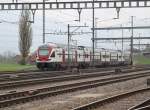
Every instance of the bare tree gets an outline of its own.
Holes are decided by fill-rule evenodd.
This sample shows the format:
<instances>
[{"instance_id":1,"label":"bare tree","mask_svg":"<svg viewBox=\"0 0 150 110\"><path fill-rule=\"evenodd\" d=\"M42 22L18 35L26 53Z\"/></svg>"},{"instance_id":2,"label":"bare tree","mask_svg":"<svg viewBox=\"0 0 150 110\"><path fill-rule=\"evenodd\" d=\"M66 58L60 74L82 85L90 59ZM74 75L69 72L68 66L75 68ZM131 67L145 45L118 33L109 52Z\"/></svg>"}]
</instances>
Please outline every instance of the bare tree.
<instances>
[{"instance_id":1,"label":"bare tree","mask_svg":"<svg viewBox=\"0 0 150 110\"><path fill-rule=\"evenodd\" d=\"M30 21L29 23L30 19L30 12L27 10L22 10L19 23L19 49L22 57L21 64L25 65L26 63L26 59L30 51L30 48L32 44L32 29Z\"/></svg>"}]
</instances>

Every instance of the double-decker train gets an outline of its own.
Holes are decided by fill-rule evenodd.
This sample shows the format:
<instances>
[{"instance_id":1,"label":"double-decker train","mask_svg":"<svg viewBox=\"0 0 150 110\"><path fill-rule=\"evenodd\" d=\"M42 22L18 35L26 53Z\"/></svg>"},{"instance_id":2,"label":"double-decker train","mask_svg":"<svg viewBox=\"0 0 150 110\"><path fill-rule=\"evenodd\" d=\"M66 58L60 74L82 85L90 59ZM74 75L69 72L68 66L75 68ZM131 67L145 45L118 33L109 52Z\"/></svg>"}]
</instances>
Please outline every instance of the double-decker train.
<instances>
[{"instance_id":1,"label":"double-decker train","mask_svg":"<svg viewBox=\"0 0 150 110\"><path fill-rule=\"evenodd\" d=\"M83 46L76 46L70 45L69 48L69 52L68 50L68 46L66 45L56 44L52 43L48 43L40 46L39 47L37 51L36 64L38 68L42 70L46 69L51 70L58 70L67 68L68 66L72 67L85 68L91 66L92 63L94 62L94 66L99 67L109 66L126 65L130 64L130 58L128 53L123 53L120 51L111 50L101 49L97 49L99 48L94 49L94 60L93 59L92 48L87 47Z\"/></svg>"}]
</instances>

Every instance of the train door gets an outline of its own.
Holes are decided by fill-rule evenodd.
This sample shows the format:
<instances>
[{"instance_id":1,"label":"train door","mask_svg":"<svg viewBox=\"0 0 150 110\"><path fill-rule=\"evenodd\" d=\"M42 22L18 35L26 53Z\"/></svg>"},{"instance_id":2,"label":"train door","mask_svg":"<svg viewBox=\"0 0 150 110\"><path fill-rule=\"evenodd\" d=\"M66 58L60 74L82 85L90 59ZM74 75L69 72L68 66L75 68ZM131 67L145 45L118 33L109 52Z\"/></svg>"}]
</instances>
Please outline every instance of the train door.
<instances>
[{"instance_id":1,"label":"train door","mask_svg":"<svg viewBox=\"0 0 150 110\"><path fill-rule=\"evenodd\" d=\"M101 61L101 51L100 53L100 63Z\"/></svg>"},{"instance_id":2,"label":"train door","mask_svg":"<svg viewBox=\"0 0 150 110\"><path fill-rule=\"evenodd\" d=\"M105 52L105 64L106 62L106 50Z\"/></svg>"},{"instance_id":3,"label":"train door","mask_svg":"<svg viewBox=\"0 0 150 110\"><path fill-rule=\"evenodd\" d=\"M63 48L62 55L62 62L65 63L65 50Z\"/></svg>"},{"instance_id":4,"label":"train door","mask_svg":"<svg viewBox=\"0 0 150 110\"><path fill-rule=\"evenodd\" d=\"M90 62L92 62L92 52L90 50Z\"/></svg>"},{"instance_id":5,"label":"train door","mask_svg":"<svg viewBox=\"0 0 150 110\"><path fill-rule=\"evenodd\" d=\"M77 54L77 49L75 52L75 62L76 64L78 59L76 58L78 57Z\"/></svg>"}]
</instances>

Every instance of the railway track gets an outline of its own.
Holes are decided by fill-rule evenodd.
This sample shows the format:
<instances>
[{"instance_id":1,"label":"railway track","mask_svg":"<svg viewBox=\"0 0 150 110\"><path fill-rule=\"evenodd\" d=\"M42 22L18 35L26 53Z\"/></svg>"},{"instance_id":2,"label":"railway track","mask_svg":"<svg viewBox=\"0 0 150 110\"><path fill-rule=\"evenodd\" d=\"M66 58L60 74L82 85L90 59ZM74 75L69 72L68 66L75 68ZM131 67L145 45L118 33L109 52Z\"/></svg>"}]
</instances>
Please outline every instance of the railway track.
<instances>
[{"instance_id":1,"label":"railway track","mask_svg":"<svg viewBox=\"0 0 150 110\"><path fill-rule=\"evenodd\" d=\"M132 91L119 94L112 96L99 100L86 104L73 109L71 110L92 110L93 108L93 110L99 107L99 106L103 106L108 104L111 103L112 103L121 99L124 98L131 96L135 94L142 93L149 91L150 91L150 87L148 88L146 88ZM150 109L139 108L137 109L130 109L133 110L148 110Z\"/></svg>"},{"instance_id":2,"label":"railway track","mask_svg":"<svg viewBox=\"0 0 150 110\"><path fill-rule=\"evenodd\" d=\"M43 71L45 72L41 71L37 71L39 72L33 71L35 72L25 73L16 73L6 74L8 73L4 74L0 74L0 82L7 81L16 81L30 79L42 78L47 77L51 77L60 76L73 74L71 72L67 71ZM115 68L126 69L131 69L132 67L133 66L128 66L124 67L121 66L119 67L103 68L98 68L90 69L92 68L88 69L81 69L80 72L82 73L97 72L102 71L106 71L115 70ZM142 67L140 67L139 66L134 68L149 68L146 66L147 67L140 66Z\"/></svg>"},{"instance_id":3,"label":"railway track","mask_svg":"<svg viewBox=\"0 0 150 110\"><path fill-rule=\"evenodd\" d=\"M0 90L5 89L20 87L24 86L35 85L45 83L57 82L68 81L81 79L90 78L98 77L103 76L111 75L115 74L115 75L117 74L113 71L107 71L103 72L99 72L93 73L82 74L72 75L62 76L54 77L44 78L32 79L17 81L12 81L8 82L0 83ZM140 68L135 70L131 69L124 70L120 73L126 73L130 72L143 71L143 68Z\"/></svg>"},{"instance_id":4,"label":"railway track","mask_svg":"<svg viewBox=\"0 0 150 110\"><path fill-rule=\"evenodd\" d=\"M49 83L53 82L51 83L58 82L68 81L75 80L89 78L89 77L92 78L102 76L110 75L114 72L111 71L110 72L106 72L108 73L104 72L93 73L91 74L92 73L87 74L83 74L79 75L81 74L75 75L63 76L55 77L45 78L33 79L29 80L17 81L2 83L0 83L0 90L4 89L13 88L24 86L39 84L45 83Z\"/></svg>"},{"instance_id":5,"label":"railway track","mask_svg":"<svg viewBox=\"0 0 150 110\"><path fill-rule=\"evenodd\" d=\"M128 109L129 110L150 110L150 98L148 99L147 99L142 102L141 103L134 106Z\"/></svg>"},{"instance_id":6,"label":"railway track","mask_svg":"<svg viewBox=\"0 0 150 110\"><path fill-rule=\"evenodd\" d=\"M120 82L137 78L143 77L150 76L149 72L133 74L119 76L115 76L110 78L96 80L81 82L78 83L78 82L71 84L62 85L50 87L38 89L26 91L20 92L11 93L0 95L0 108L10 106L16 104L28 102L33 100L42 99L48 97L57 95L61 94L75 91L80 90L96 87L104 85L113 83ZM81 110L80 108L79 110Z\"/></svg>"},{"instance_id":7,"label":"railway track","mask_svg":"<svg viewBox=\"0 0 150 110\"><path fill-rule=\"evenodd\" d=\"M50 73L52 72L45 71L47 72L36 72L26 73L28 74L24 73L20 73L14 74L13 73L4 75L0 75L0 82L7 81L14 81L21 80L30 79L41 78L44 77L42 78L47 77L51 77L63 75L70 75L71 73L63 71L60 72L60 71L55 72L57 71Z\"/></svg>"}]
</instances>

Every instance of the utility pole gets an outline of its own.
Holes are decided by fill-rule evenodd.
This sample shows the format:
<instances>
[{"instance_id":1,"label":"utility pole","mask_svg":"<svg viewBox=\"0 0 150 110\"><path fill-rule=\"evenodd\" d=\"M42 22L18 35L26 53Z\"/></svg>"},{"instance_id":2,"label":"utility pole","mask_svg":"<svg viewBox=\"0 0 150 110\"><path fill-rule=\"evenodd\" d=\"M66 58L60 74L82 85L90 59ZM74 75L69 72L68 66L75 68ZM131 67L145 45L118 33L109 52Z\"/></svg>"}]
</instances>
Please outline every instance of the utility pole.
<instances>
[{"instance_id":1,"label":"utility pole","mask_svg":"<svg viewBox=\"0 0 150 110\"><path fill-rule=\"evenodd\" d=\"M123 58L124 46L123 48L124 43L123 38L124 33L122 28L122 58ZM123 27L123 25L120 26Z\"/></svg>"},{"instance_id":2,"label":"utility pole","mask_svg":"<svg viewBox=\"0 0 150 110\"><path fill-rule=\"evenodd\" d=\"M68 64L70 67L70 25L68 23Z\"/></svg>"},{"instance_id":3,"label":"utility pole","mask_svg":"<svg viewBox=\"0 0 150 110\"><path fill-rule=\"evenodd\" d=\"M43 45L45 42L45 0L43 0Z\"/></svg>"},{"instance_id":4,"label":"utility pole","mask_svg":"<svg viewBox=\"0 0 150 110\"><path fill-rule=\"evenodd\" d=\"M98 18L95 18L95 28L97 28L97 22ZM95 38L97 38L97 30L95 30ZM97 48L97 39L95 42L95 48Z\"/></svg>"},{"instance_id":5,"label":"utility pole","mask_svg":"<svg viewBox=\"0 0 150 110\"><path fill-rule=\"evenodd\" d=\"M139 34L139 52L140 50L140 32Z\"/></svg>"},{"instance_id":6,"label":"utility pole","mask_svg":"<svg viewBox=\"0 0 150 110\"><path fill-rule=\"evenodd\" d=\"M71 45L70 47L71 41L75 41L76 47L77 49L77 40L71 40L71 35L79 35L79 33L74 34L72 34L80 28L83 27L89 27L85 25L86 26L70 26L68 23L67 28L67 32L62 32L63 33L65 33L62 35L66 35L67 33L68 39L67 45L67 49L68 55L67 53L68 59L67 61L68 65L68 69L70 69L71 63L72 56L71 58L70 56L70 52L71 48L70 50ZM57 35L61 35L61 32L60 32L58 33L60 34L56 33L44 33L47 34L53 34ZM71 32L70 31L71 28L77 28ZM90 33L92 32L87 32Z\"/></svg>"},{"instance_id":7,"label":"utility pole","mask_svg":"<svg viewBox=\"0 0 150 110\"><path fill-rule=\"evenodd\" d=\"M94 32L96 31L94 29L95 25L95 15L94 4L94 0L93 0L92 5L92 7L93 11L92 9L93 16L93 20L92 27L93 25L92 34L92 49L93 47L92 51L93 50L92 54L93 52L92 65L93 67L94 65L94 61L95 49L94 51L95 47L94 44L95 46L94 40L95 36Z\"/></svg>"},{"instance_id":8,"label":"utility pole","mask_svg":"<svg viewBox=\"0 0 150 110\"><path fill-rule=\"evenodd\" d=\"M68 32L67 33L68 33L68 64L69 65L68 68L70 68L71 65L70 51L71 49L70 49L71 46L70 45L71 44L71 36L73 32L77 31L78 29L82 27L89 27L85 25L85 26L71 26L68 24ZM71 33L70 30L71 28L77 28L74 30ZM77 45L76 48L77 48ZM77 41L76 41L77 42ZM77 44L77 43L76 43Z\"/></svg>"},{"instance_id":9,"label":"utility pole","mask_svg":"<svg viewBox=\"0 0 150 110\"><path fill-rule=\"evenodd\" d=\"M133 65L133 16L131 16L131 65Z\"/></svg>"}]
</instances>

